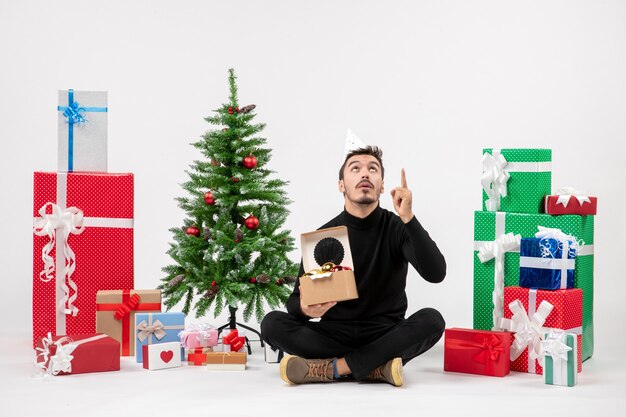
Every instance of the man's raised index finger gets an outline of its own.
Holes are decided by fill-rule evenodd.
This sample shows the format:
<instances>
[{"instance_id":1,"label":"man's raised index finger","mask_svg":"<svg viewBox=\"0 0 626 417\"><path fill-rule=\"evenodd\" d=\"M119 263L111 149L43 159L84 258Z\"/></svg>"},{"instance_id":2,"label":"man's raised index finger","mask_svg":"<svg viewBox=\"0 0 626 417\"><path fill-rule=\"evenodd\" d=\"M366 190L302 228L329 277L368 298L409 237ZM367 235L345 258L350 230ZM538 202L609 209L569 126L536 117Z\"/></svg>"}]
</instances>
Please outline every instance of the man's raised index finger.
<instances>
[{"instance_id":1,"label":"man's raised index finger","mask_svg":"<svg viewBox=\"0 0 626 417\"><path fill-rule=\"evenodd\" d=\"M403 167L401 170L401 187L404 188L408 188L405 171Z\"/></svg>"}]
</instances>

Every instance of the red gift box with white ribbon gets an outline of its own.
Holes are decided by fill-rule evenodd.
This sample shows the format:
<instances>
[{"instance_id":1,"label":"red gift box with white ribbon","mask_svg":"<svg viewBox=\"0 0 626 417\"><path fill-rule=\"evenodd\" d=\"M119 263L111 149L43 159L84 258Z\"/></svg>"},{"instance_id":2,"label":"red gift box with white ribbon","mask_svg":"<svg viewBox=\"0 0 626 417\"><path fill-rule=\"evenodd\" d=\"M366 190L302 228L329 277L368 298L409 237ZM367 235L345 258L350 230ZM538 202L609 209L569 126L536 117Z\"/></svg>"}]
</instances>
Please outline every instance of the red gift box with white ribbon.
<instances>
[{"instance_id":1,"label":"red gift box with white ribbon","mask_svg":"<svg viewBox=\"0 0 626 417\"><path fill-rule=\"evenodd\" d=\"M98 290L119 289L132 289L134 285L133 256L133 215L134 187L133 174L92 173L80 172L63 173L49 172L34 172L33 233L33 347L37 339L48 334L75 334L96 333L96 294Z\"/></svg>"},{"instance_id":2,"label":"red gift box with white ribbon","mask_svg":"<svg viewBox=\"0 0 626 417\"><path fill-rule=\"evenodd\" d=\"M582 192L569 187L557 190L556 195L549 195L545 197L544 204L544 209L545 213L553 215L563 215L567 214L580 215L596 215L597 209L597 197L589 197Z\"/></svg>"},{"instance_id":3,"label":"red gift box with white ribbon","mask_svg":"<svg viewBox=\"0 0 626 417\"><path fill-rule=\"evenodd\" d=\"M104 334L82 334L63 336L52 336L49 332L48 336L40 337L36 343L36 367L43 375L50 376L63 375L120 370L119 342Z\"/></svg>"},{"instance_id":4,"label":"red gift box with white ribbon","mask_svg":"<svg viewBox=\"0 0 626 417\"><path fill-rule=\"evenodd\" d=\"M544 333L550 329L557 329L576 334L578 346L582 346L582 309L583 293L582 289L546 290L539 290L514 286L504 288L504 318L501 322L500 327L507 330L515 332L511 348L511 370L530 373L543 374L543 369L541 363L543 359L541 344ZM577 364L578 372L582 372L582 349L578 349Z\"/></svg>"}]
</instances>

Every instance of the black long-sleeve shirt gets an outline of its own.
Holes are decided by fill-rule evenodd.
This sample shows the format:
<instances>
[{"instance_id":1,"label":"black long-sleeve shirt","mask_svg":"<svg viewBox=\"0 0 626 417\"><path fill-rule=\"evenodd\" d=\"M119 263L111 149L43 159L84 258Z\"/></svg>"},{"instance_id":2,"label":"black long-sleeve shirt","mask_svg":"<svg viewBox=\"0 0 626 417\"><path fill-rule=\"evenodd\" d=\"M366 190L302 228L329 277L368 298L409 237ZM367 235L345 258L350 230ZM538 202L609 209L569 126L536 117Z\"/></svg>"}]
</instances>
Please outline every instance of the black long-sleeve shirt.
<instances>
[{"instance_id":1,"label":"black long-sleeve shirt","mask_svg":"<svg viewBox=\"0 0 626 417\"><path fill-rule=\"evenodd\" d=\"M415 217L406 224L395 214L378 206L370 215L362 219L354 216L344 211L319 229L343 225L347 226L359 299L339 302L325 313L321 320L348 321L398 321L404 318L407 309L406 280L409 261L425 280L433 283L442 282L446 273L446 262L438 247ZM301 312L300 304L299 278L286 304L287 312L303 320L310 319ZM305 273L301 262L299 276Z\"/></svg>"}]
</instances>

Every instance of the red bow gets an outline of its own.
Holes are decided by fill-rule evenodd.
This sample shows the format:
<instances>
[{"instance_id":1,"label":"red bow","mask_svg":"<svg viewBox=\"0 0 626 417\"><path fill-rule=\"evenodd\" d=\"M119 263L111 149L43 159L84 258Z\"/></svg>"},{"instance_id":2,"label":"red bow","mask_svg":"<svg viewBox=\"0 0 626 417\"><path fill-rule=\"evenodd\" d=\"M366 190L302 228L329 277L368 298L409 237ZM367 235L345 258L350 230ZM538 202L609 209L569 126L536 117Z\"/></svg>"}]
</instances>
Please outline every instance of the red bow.
<instances>
[{"instance_id":1,"label":"red bow","mask_svg":"<svg viewBox=\"0 0 626 417\"><path fill-rule=\"evenodd\" d=\"M131 310L135 309L139 303L141 298L138 294L135 293L126 301L121 304L114 314L114 318L117 320L121 320L129 314Z\"/></svg>"},{"instance_id":2,"label":"red bow","mask_svg":"<svg viewBox=\"0 0 626 417\"><path fill-rule=\"evenodd\" d=\"M223 345L229 344L231 347L231 351L235 352L240 350L244 346L245 342L245 338L238 335L238 331L236 329L229 331L228 335L223 338Z\"/></svg>"}]
</instances>

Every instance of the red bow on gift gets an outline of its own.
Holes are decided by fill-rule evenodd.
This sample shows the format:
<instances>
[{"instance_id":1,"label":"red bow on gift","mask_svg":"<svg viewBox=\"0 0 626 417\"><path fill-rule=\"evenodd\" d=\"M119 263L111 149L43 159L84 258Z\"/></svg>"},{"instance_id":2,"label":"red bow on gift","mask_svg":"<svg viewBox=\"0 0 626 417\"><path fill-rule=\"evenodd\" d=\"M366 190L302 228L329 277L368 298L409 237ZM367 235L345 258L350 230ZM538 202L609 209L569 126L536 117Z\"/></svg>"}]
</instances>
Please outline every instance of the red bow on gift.
<instances>
[{"instance_id":1,"label":"red bow on gift","mask_svg":"<svg viewBox=\"0 0 626 417\"><path fill-rule=\"evenodd\" d=\"M493 363L497 360L504 349L499 339L494 335L487 336L481 335L476 335L475 340L479 341L482 336L482 341L475 344L474 346L479 348L480 352L474 356L474 360L479 363L493 366Z\"/></svg>"},{"instance_id":2,"label":"red bow on gift","mask_svg":"<svg viewBox=\"0 0 626 417\"><path fill-rule=\"evenodd\" d=\"M140 302L141 298L138 294L134 293L130 298L130 299L122 303L119 307L114 314L114 318L117 320L121 320L129 314L131 310L134 310Z\"/></svg>"},{"instance_id":3,"label":"red bow on gift","mask_svg":"<svg viewBox=\"0 0 626 417\"><path fill-rule=\"evenodd\" d=\"M504 351L501 341L494 335L475 334L472 342L454 339L447 342L449 347L453 349L460 349L475 348L479 350L473 357L474 361L483 365L485 365L485 370L488 375L494 374L494 365L500 356Z\"/></svg>"},{"instance_id":4,"label":"red bow on gift","mask_svg":"<svg viewBox=\"0 0 626 417\"><path fill-rule=\"evenodd\" d=\"M229 344L231 347L231 351L236 352L240 350L244 346L245 342L245 338L238 335L238 332L235 328L228 333L228 335L223 338L223 344L225 345Z\"/></svg>"}]
</instances>

